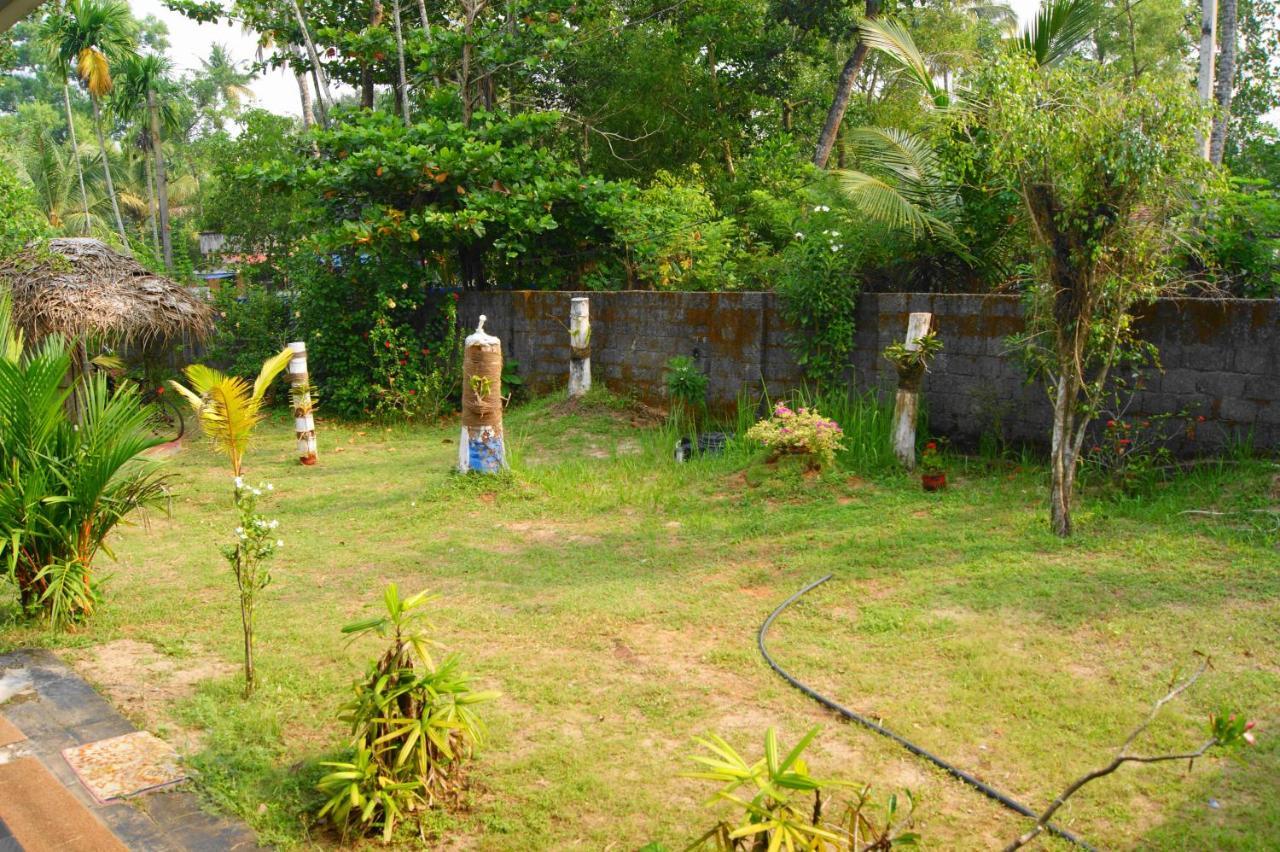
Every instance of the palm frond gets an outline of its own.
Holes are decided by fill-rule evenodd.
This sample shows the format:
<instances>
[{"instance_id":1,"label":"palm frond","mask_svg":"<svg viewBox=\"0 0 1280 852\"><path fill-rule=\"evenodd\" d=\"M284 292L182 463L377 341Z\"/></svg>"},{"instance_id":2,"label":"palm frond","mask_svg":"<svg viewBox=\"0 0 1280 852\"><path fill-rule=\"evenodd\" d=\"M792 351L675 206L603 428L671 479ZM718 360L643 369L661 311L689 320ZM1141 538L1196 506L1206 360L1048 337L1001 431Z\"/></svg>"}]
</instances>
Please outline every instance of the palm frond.
<instances>
[{"instance_id":1,"label":"palm frond","mask_svg":"<svg viewBox=\"0 0 1280 852\"><path fill-rule=\"evenodd\" d=\"M78 55L76 68L78 76L85 84L91 94L101 98L110 92L113 82L107 57L95 47L90 46L82 49Z\"/></svg>"},{"instance_id":2,"label":"palm frond","mask_svg":"<svg viewBox=\"0 0 1280 852\"><path fill-rule=\"evenodd\" d=\"M906 230L914 234L925 233L939 235L950 235L951 229L946 223L904 195L897 187L878 177L861 171L844 170L836 173L843 192L867 217L893 228Z\"/></svg>"},{"instance_id":3,"label":"palm frond","mask_svg":"<svg viewBox=\"0 0 1280 852\"><path fill-rule=\"evenodd\" d=\"M923 55L906 29L901 23L889 16L864 21L859 26L860 39L871 48L879 51L906 71L909 76L919 85L936 105L945 107L948 97L947 93L936 83Z\"/></svg>"},{"instance_id":4,"label":"palm frond","mask_svg":"<svg viewBox=\"0 0 1280 852\"><path fill-rule=\"evenodd\" d=\"M253 394L255 398L261 399L271 383L288 365L293 356L292 350L287 347L265 362L254 384Z\"/></svg>"},{"instance_id":5,"label":"palm frond","mask_svg":"<svg viewBox=\"0 0 1280 852\"><path fill-rule=\"evenodd\" d=\"M1100 7L1098 0L1044 0L1037 13L1017 39L1017 43L1034 57L1037 65L1047 67L1054 65L1073 53L1080 44L1090 37L1098 22Z\"/></svg>"}]
</instances>

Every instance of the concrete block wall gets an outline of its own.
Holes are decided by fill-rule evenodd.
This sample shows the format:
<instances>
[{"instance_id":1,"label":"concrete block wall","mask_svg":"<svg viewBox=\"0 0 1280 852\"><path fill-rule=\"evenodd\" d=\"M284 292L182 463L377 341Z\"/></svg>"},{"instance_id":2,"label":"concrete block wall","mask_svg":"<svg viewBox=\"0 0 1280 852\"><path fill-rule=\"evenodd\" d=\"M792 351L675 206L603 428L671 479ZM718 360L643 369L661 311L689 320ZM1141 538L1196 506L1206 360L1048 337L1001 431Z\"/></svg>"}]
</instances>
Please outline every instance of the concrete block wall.
<instances>
[{"instance_id":1,"label":"concrete block wall","mask_svg":"<svg viewBox=\"0 0 1280 852\"><path fill-rule=\"evenodd\" d=\"M764 387L774 396L801 385L804 378L792 355L773 293L495 291L464 294L459 321L470 330L482 312L531 387L544 393L567 382L569 300L582 294L591 297L593 378L655 404L663 403L663 367L676 355L694 356L709 377L710 404L723 411L732 410L740 394L757 397ZM1019 362L1007 349L1006 338L1024 327L1018 298L993 295L883 293L861 296L849 376L851 389L893 391L894 369L881 355L884 347L904 334L910 311L932 311L945 349L935 360L923 390L931 431L963 443L975 443L983 434L998 434L1010 442L1044 442L1050 424L1050 406L1041 387L1027 383ZM1256 446L1280 450L1280 301L1173 299L1160 301L1139 320L1142 334L1159 348L1163 372L1150 371L1130 413L1140 416L1183 410L1206 418L1196 429L1196 445L1179 447L1185 451L1209 450L1251 434Z\"/></svg>"}]
</instances>

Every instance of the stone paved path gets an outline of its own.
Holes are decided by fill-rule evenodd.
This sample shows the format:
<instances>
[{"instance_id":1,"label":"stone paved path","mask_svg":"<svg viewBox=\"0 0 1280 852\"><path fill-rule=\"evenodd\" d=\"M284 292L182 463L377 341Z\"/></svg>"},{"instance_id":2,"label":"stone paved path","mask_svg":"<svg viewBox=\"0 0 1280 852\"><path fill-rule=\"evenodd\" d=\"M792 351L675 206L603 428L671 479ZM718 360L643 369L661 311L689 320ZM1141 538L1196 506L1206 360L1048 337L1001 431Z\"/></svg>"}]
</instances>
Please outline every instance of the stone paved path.
<instances>
[{"instance_id":1,"label":"stone paved path","mask_svg":"<svg viewBox=\"0 0 1280 852\"><path fill-rule=\"evenodd\" d=\"M45 650L26 650L0 656L0 744L15 739L12 728L25 738L0 746L0 786L9 776L9 792L0 807L0 852L42 852L46 849L62 852L97 852L109 846L111 834L127 849L151 852L258 850L254 834L243 824L202 811L194 794L182 788L160 791L100 806L83 786L61 754L63 749L131 732L135 727L55 655Z\"/></svg>"}]
</instances>

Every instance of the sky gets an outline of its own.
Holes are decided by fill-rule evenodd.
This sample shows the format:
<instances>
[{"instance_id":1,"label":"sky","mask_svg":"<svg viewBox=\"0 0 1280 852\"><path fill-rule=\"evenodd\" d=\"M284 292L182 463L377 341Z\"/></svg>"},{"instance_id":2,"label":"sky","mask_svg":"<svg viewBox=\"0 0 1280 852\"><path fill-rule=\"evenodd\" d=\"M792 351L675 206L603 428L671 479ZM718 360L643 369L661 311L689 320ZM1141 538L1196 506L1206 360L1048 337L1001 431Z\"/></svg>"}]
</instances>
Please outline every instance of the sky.
<instances>
[{"instance_id":1,"label":"sky","mask_svg":"<svg viewBox=\"0 0 1280 852\"><path fill-rule=\"evenodd\" d=\"M183 71L199 69L201 58L207 57L211 44L220 43L227 47L233 58L246 64L254 60L256 48L256 35L244 32L237 26L201 24L165 8L159 0L129 0L133 12L138 19L152 14L168 26L170 43L168 54L177 69ZM276 113L298 116L300 112L300 101L296 83L291 74L283 70L265 72L252 82L250 87L255 96L254 105ZM1040 0L1012 0L1010 5L1018 12L1020 20L1027 20L1038 7Z\"/></svg>"}]
</instances>

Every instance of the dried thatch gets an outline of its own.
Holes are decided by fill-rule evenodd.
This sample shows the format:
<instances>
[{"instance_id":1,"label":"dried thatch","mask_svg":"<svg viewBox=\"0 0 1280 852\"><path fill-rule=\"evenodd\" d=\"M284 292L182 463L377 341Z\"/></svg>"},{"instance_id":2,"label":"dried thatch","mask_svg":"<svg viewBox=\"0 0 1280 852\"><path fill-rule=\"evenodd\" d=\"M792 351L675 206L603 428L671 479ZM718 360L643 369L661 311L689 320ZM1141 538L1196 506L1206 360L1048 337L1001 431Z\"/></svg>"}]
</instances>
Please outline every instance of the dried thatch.
<instances>
[{"instance_id":1,"label":"dried thatch","mask_svg":"<svg viewBox=\"0 0 1280 852\"><path fill-rule=\"evenodd\" d=\"M113 250L99 240L88 238L59 238L32 246L12 258L0 262L0 287L7 287L12 293L14 319L30 341L52 333L124 344L148 344L186 339L203 339L212 329L212 310L185 286L150 272L134 260Z\"/></svg>"}]
</instances>

